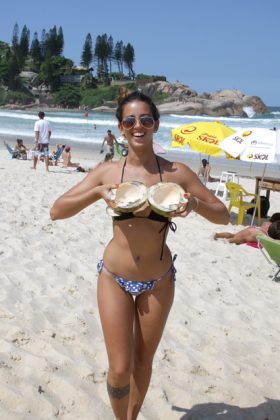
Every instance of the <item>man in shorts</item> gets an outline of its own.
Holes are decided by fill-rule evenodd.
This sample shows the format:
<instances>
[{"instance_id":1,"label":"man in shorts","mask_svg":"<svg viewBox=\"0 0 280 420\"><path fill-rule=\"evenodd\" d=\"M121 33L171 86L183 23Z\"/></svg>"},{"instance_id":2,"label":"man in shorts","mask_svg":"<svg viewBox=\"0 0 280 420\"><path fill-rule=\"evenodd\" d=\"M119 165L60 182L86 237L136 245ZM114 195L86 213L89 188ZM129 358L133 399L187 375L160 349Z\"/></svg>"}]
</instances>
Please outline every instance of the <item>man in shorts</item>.
<instances>
[{"instance_id":1,"label":"man in shorts","mask_svg":"<svg viewBox=\"0 0 280 420\"><path fill-rule=\"evenodd\" d=\"M104 144L106 147L106 153L110 153L113 159L114 155L114 146L115 142L117 145L118 143L114 134L112 134L111 130L107 130L107 134L104 138L101 148L100 153L103 153L104 151Z\"/></svg>"},{"instance_id":2,"label":"man in shorts","mask_svg":"<svg viewBox=\"0 0 280 420\"><path fill-rule=\"evenodd\" d=\"M39 120L35 122L34 128L35 136L35 151L33 161L33 169L36 169L37 164L39 155L45 158L46 171L49 171L49 146L51 134L50 123L44 119L45 113L41 111L38 114Z\"/></svg>"}]
</instances>

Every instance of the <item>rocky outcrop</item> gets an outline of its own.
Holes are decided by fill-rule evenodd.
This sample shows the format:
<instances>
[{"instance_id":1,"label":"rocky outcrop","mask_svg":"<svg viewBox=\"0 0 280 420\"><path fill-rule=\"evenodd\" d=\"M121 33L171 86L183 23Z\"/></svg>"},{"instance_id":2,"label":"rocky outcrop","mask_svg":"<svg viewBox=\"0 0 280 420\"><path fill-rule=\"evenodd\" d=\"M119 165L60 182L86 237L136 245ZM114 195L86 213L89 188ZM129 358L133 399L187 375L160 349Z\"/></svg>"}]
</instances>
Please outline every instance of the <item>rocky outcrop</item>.
<instances>
[{"instance_id":1,"label":"rocky outcrop","mask_svg":"<svg viewBox=\"0 0 280 420\"><path fill-rule=\"evenodd\" d=\"M162 98L157 103L160 113L164 114L171 113L185 115L196 115L194 116L204 115L216 117L223 117L239 116L243 117L252 116L254 113L263 114L270 112L259 96L249 96L244 94L239 90L224 90L211 93L205 92L200 95L190 87L179 82L171 83L164 81L157 81L144 84L141 84L141 91L146 94L152 97ZM33 86L31 91L35 101L31 104L26 105L18 103L10 103L3 106L6 108L19 107L24 108L33 106L36 108L57 108L53 95L49 91L49 87L42 85L37 87ZM102 104L104 105L93 109L95 112L114 112L116 104L116 102ZM30 72L21 75L28 79L34 78L34 74ZM80 109L86 109L82 105Z\"/></svg>"},{"instance_id":2,"label":"rocky outcrop","mask_svg":"<svg viewBox=\"0 0 280 420\"><path fill-rule=\"evenodd\" d=\"M237 90L225 90L212 93L204 93L200 95L188 86L186 86L179 82L173 84L166 82L156 82L145 85L141 90L150 96L158 94L166 94L167 97L162 104L158 105L160 113L173 113L191 115L204 115L221 117L238 116L244 117L248 116L246 112L246 108L250 108L253 113L261 114L268 113L269 110L260 98L256 96L248 96Z\"/></svg>"}]
</instances>

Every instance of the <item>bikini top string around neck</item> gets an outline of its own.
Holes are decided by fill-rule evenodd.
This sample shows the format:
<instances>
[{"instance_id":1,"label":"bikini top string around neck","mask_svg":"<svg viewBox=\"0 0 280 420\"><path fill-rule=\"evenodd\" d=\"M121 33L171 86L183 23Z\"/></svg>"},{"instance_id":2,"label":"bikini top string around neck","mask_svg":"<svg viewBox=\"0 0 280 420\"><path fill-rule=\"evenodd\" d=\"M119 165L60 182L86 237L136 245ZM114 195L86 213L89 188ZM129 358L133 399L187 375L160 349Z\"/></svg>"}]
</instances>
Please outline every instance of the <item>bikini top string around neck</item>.
<instances>
[{"instance_id":1,"label":"bikini top string around neck","mask_svg":"<svg viewBox=\"0 0 280 420\"><path fill-rule=\"evenodd\" d=\"M163 233L162 244L161 249L160 260L162 260L165 241L166 235L169 227L174 233L176 231L177 227L175 223L171 221L168 217L163 216L151 210L150 214L147 216L136 216L133 212L121 213L121 214L117 216L112 216L113 220L118 221L126 220L132 218L142 218L164 223L163 227L158 231L159 235L162 231ZM127 160L125 157L125 159L122 170L121 179L120 183L124 182L123 181L124 175L125 166L126 167ZM158 159L159 158L155 155L156 160L158 168L161 183L162 182L163 182L162 176Z\"/></svg>"}]
</instances>

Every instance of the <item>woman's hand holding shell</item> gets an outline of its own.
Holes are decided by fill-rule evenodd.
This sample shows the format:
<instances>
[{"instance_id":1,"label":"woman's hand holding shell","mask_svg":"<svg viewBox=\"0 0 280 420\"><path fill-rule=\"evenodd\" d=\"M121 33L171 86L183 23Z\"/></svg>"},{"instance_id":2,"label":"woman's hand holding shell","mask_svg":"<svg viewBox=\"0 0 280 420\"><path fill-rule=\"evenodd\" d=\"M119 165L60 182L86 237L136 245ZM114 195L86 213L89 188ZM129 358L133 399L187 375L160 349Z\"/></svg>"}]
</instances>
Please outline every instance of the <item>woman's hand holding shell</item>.
<instances>
[{"instance_id":1,"label":"woman's hand holding shell","mask_svg":"<svg viewBox=\"0 0 280 420\"><path fill-rule=\"evenodd\" d=\"M109 207L114 208L116 204L115 203L116 191L119 185L120 184L107 184L100 186L96 187L98 193L101 199L102 197Z\"/></svg>"},{"instance_id":2,"label":"woman's hand holding shell","mask_svg":"<svg viewBox=\"0 0 280 420\"><path fill-rule=\"evenodd\" d=\"M195 211L198 207L198 202L199 204L198 198L197 198L193 196L189 193L185 193L182 200L180 202L176 211L172 212L171 217L186 217L190 212L194 210Z\"/></svg>"}]
</instances>

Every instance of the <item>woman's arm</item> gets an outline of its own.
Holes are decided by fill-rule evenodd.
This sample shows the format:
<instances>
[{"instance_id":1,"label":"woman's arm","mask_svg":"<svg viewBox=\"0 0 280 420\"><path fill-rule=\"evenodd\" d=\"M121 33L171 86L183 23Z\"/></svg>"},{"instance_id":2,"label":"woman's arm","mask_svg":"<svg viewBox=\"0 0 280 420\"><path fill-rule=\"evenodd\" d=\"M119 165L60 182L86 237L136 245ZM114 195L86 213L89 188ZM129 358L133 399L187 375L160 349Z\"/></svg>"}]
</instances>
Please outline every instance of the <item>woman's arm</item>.
<instances>
[{"instance_id":1,"label":"woman's arm","mask_svg":"<svg viewBox=\"0 0 280 420\"><path fill-rule=\"evenodd\" d=\"M73 216L88 206L92 204L101 198L103 198L108 204L109 202L107 195L109 190L116 187L116 184L112 184L102 185L100 171L96 170L92 170L82 181L72 188L67 192L57 199L53 205L50 211L50 216L52 220L63 219Z\"/></svg>"},{"instance_id":2,"label":"woman's arm","mask_svg":"<svg viewBox=\"0 0 280 420\"><path fill-rule=\"evenodd\" d=\"M229 224L229 214L224 204L211 192L204 186L193 171L185 165L180 163L176 163L177 173L178 178L176 182L182 186L186 192L190 194L189 202L187 206L187 214L192 210L213 223L220 224Z\"/></svg>"}]
</instances>

